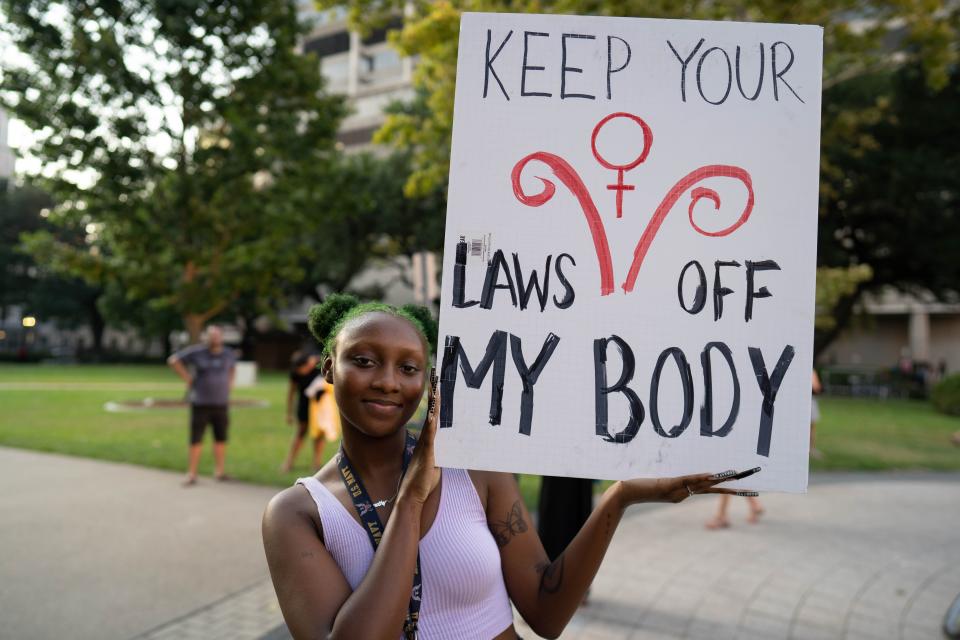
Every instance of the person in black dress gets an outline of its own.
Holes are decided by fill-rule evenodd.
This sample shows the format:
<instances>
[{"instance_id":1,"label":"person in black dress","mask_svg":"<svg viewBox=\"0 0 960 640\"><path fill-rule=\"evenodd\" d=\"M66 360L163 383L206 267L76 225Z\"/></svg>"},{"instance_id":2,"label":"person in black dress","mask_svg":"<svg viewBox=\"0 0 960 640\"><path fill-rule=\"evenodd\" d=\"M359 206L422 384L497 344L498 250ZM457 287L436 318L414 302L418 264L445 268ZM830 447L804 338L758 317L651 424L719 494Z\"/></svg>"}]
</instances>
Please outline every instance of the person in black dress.
<instances>
[{"instance_id":1,"label":"person in black dress","mask_svg":"<svg viewBox=\"0 0 960 640\"><path fill-rule=\"evenodd\" d=\"M545 549L551 561L559 557L580 530L591 514L593 506L593 479L544 476L541 484L538 511L538 530Z\"/></svg>"},{"instance_id":2,"label":"person in black dress","mask_svg":"<svg viewBox=\"0 0 960 640\"><path fill-rule=\"evenodd\" d=\"M291 362L290 381L287 398L287 411L286 420L288 424L293 424L294 420L293 406L296 399L296 412L297 430L294 435L287 457L281 466L281 471L287 472L291 470L298 453L308 432L309 410L309 399L304 392L320 374L318 367L319 357L313 353L296 352L292 357ZM321 433L314 441L313 469L321 467L325 439Z\"/></svg>"}]
</instances>

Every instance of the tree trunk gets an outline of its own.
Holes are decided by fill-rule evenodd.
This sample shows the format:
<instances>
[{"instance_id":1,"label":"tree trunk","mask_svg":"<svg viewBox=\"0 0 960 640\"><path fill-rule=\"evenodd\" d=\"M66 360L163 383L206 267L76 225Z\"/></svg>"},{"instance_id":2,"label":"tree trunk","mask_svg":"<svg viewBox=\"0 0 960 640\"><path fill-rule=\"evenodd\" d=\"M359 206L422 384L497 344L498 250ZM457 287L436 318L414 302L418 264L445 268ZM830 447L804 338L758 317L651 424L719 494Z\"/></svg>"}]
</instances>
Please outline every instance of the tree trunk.
<instances>
[{"instance_id":1,"label":"tree trunk","mask_svg":"<svg viewBox=\"0 0 960 640\"><path fill-rule=\"evenodd\" d=\"M103 341L103 336L106 326L105 320L98 307L97 302L100 296L100 292L90 297L88 302L89 320L93 341L93 355L96 360L101 360L103 355L102 347Z\"/></svg>"},{"instance_id":2,"label":"tree trunk","mask_svg":"<svg viewBox=\"0 0 960 640\"><path fill-rule=\"evenodd\" d=\"M202 334L204 326L205 320L204 316L200 314L188 314L183 315L183 324L189 335L189 344L197 344L201 342Z\"/></svg>"},{"instance_id":3,"label":"tree trunk","mask_svg":"<svg viewBox=\"0 0 960 640\"><path fill-rule=\"evenodd\" d=\"M259 333L254 326L254 317L242 317L243 329L240 348L241 350L241 359L247 361L255 360L254 353L257 337Z\"/></svg>"}]
</instances>

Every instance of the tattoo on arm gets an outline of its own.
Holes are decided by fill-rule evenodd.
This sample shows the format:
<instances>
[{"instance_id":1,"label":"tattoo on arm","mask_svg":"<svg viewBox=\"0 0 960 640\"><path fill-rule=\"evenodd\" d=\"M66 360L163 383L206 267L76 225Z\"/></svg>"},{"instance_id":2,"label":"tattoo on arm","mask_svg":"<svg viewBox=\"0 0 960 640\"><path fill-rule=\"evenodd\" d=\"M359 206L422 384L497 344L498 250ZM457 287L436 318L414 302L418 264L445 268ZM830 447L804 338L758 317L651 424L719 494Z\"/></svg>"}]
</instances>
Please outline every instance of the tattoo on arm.
<instances>
[{"instance_id":1,"label":"tattoo on arm","mask_svg":"<svg viewBox=\"0 0 960 640\"><path fill-rule=\"evenodd\" d=\"M520 500L516 500L507 515L506 519L502 521L492 521L488 523L489 527L498 546L502 548L507 545L514 536L524 533L528 530L528 526L523 518Z\"/></svg>"},{"instance_id":2,"label":"tattoo on arm","mask_svg":"<svg viewBox=\"0 0 960 640\"><path fill-rule=\"evenodd\" d=\"M539 593L553 594L559 591L562 583L564 568L564 557L562 554L557 560L551 563L544 562L537 565L537 570L541 577L539 587Z\"/></svg>"}]
</instances>

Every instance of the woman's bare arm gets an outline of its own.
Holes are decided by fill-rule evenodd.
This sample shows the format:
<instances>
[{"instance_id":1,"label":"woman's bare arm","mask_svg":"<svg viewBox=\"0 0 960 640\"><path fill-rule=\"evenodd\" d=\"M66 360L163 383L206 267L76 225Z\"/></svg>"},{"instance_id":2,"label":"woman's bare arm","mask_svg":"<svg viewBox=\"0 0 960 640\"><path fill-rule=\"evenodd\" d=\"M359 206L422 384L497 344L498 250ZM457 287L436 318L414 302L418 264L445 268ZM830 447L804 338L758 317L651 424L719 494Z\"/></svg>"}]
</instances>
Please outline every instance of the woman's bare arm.
<instances>
[{"instance_id":1,"label":"woman's bare arm","mask_svg":"<svg viewBox=\"0 0 960 640\"><path fill-rule=\"evenodd\" d=\"M306 509L313 507L309 496L295 494L304 491L301 487L293 487L277 495L269 504L263 518L263 540L269 568L284 618L294 639L341 638L397 638L407 614L420 534L421 506L414 501L399 498L386 527L381 543L368 572L356 591L352 591L337 564L324 545L314 522Z\"/></svg>"},{"instance_id":2,"label":"woman's bare arm","mask_svg":"<svg viewBox=\"0 0 960 640\"><path fill-rule=\"evenodd\" d=\"M719 481L706 474L658 480L635 480L615 483L605 491L598 504L576 537L556 560L550 562L521 498L516 482L511 474L489 473L488 477L487 504L488 524L500 549L502 566L508 593L522 616L536 633L547 638L557 638L576 611L598 570L626 507L639 502L654 501L678 502L690 496L690 490L699 493L737 493L732 490L712 488Z\"/></svg>"}]
</instances>

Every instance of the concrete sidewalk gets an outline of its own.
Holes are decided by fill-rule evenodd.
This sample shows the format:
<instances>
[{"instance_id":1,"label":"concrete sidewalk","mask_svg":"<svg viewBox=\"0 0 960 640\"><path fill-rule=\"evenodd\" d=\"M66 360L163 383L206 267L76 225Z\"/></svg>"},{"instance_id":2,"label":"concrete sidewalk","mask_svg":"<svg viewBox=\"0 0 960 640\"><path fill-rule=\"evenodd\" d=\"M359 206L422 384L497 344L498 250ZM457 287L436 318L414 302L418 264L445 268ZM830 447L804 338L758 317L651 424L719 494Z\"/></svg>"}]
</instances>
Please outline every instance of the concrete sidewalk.
<instances>
[{"instance_id":1,"label":"concrete sidewalk","mask_svg":"<svg viewBox=\"0 0 960 640\"><path fill-rule=\"evenodd\" d=\"M960 474L834 474L816 476L807 496L771 495L764 498L767 514L758 525L745 524L746 502L732 504L733 528L709 532L702 527L715 508L714 498L700 498L675 506L634 507L621 525L593 587L590 603L575 616L561 638L578 640L731 639L758 640L877 639L943 639L938 627L947 608L960 590ZM234 601L227 600L193 617L170 625L151 638L257 637L197 634L196 628L217 629L255 610L268 617L275 600L268 580ZM260 640L285 640L290 637L281 624ZM518 632L527 640L538 638L516 615Z\"/></svg>"},{"instance_id":2,"label":"concrete sidewalk","mask_svg":"<svg viewBox=\"0 0 960 640\"><path fill-rule=\"evenodd\" d=\"M579 640L677 638L811 639L818 638L941 638L938 624L960 587L960 474L818 474L806 496L772 495L763 497L767 512L760 525L745 524L746 506L741 500L731 505L732 529L714 532L702 528L715 507L713 499L701 497L676 506L634 508L621 525L591 593L591 602L574 619L562 637ZM179 488L177 474L0 448L0 512L0 576L0 637L29 638L259 639L279 640L287 636L265 568L259 534L259 515L274 489L207 481L191 491ZM517 619L518 628L526 640L536 637Z\"/></svg>"},{"instance_id":3,"label":"concrete sidewalk","mask_svg":"<svg viewBox=\"0 0 960 640\"><path fill-rule=\"evenodd\" d=\"M130 638L263 581L267 571L259 531L260 515L275 489L202 478L197 486L186 489L180 486L181 474L125 465L4 448L0 450L0 637L21 640L60 638L108 640ZM276 616L263 628L250 631L263 632L276 624Z\"/></svg>"},{"instance_id":4,"label":"concrete sidewalk","mask_svg":"<svg viewBox=\"0 0 960 640\"><path fill-rule=\"evenodd\" d=\"M563 636L579 640L679 638L807 639L942 639L939 627L947 607L960 592L960 475L839 474L815 477L808 495L773 495L762 497L767 513L758 525L745 524L746 501L731 504L732 529L708 532L703 526L715 507L713 499L703 498L629 518L617 533L593 588L591 604L580 612Z\"/></svg>"}]
</instances>

